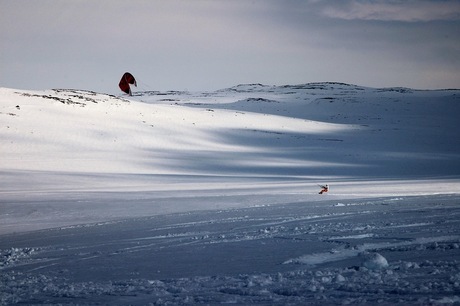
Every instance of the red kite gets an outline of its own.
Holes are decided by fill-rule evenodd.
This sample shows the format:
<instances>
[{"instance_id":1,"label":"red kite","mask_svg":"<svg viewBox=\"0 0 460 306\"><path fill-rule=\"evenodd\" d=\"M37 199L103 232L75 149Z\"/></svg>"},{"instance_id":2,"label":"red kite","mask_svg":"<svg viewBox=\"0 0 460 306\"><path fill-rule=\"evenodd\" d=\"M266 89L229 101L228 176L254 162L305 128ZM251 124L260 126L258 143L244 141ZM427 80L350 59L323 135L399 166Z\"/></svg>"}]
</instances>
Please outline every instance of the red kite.
<instances>
[{"instance_id":1,"label":"red kite","mask_svg":"<svg viewBox=\"0 0 460 306\"><path fill-rule=\"evenodd\" d=\"M131 73L127 72L126 71L122 77L119 83L119 86L122 91L130 95L131 97L132 93L129 84L134 84L137 88L137 84L135 79Z\"/></svg>"}]
</instances>

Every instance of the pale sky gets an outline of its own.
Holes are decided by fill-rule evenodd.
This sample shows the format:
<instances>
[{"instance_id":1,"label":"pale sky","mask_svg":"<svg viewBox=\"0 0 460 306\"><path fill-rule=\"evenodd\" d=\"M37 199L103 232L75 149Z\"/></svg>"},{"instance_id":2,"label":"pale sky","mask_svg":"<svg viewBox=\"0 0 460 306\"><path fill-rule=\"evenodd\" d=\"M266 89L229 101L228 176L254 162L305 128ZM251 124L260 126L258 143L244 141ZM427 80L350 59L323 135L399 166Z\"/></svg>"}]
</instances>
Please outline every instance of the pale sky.
<instances>
[{"instance_id":1,"label":"pale sky","mask_svg":"<svg viewBox=\"0 0 460 306\"><path fill-rule=\"evenodd\" d=\"M460 88L460 0L168 0L0 0L0 88L33 89L71 88L118 94L118 82L124 72L130 71L139 82L139 90L216 90L244 83L261 83L269 85L299 84L313 82L334 81L374 87L402 86L421 89Z\"/></svg>"}]
</instances>

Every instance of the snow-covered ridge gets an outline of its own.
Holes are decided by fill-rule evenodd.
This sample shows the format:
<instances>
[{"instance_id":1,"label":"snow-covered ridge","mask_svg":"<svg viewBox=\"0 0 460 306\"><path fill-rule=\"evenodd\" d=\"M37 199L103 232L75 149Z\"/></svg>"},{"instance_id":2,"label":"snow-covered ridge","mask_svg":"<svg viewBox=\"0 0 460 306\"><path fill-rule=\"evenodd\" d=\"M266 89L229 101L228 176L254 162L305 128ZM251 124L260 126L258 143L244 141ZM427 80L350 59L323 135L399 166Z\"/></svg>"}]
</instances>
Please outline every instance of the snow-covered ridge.
<instances>
[{"instance_id":1,"label":"snow-covered ridge","mask_svg":"<svg viewBox=\"0 0 460 306\"><path fill-rule=\"evenodd\" d=\"M137 172L140 160L151 159L150 167L142 167L144 173L229 174L229 168L234 168L233 175L246 171L240 165L218 169L207 163L193 166L192 172L187 161L208 158L204 153L218 152L232 155L233 162L246 160L245 165L266 160L266 165L280 165L288 163L300 170L293 172L284 167L271 170L267 167L250 168L251 173L278 175L310 176L320 174L307 168L309 164L325 164L350 166L356 171L365 167L359 174L367 176L371 167L378 167L384 162L393 169L379 171L378 176L398 176L398 157L405 163L424 160L431 164L411 166L408 175L437 175L458 174L458 150L460 146L455 136L458 122L460 94L455 90L421 91L397 88L393 89L374 89L340 83L311 83L302 85L270 86L259 84L240 85L219 91L202 93L174 92L138 92L130 99L80 90L55 90L36 92L2 89L0 114L3 118L2 143L10 143L3 150L2 168L14 170L85 171L95 168L88 164L67 169L62 164L58 166L26 166L27 160L34 162L49 157L44 146L49 142L60 145L52 148L62 151L62 156L55 152L53 159L68 159L76 161L75 150L83 155L90 154L106 172ZM158 156L161 152L170 157L177 154L186 163L184 169L173 162L172 169ZM132 162L115 165L117 159L125 159L129 156ZM105 157L98 160L97 153L102 151ZM221 161L228 165L229 158L223 157ZM26 157L28 151L33 153L34 157ZM337 175L347 175L342 171L337 171ZM310 151L313 146L317 153Z\"/></svg>"},{"instance_id":2,"label":"snow-covered ridge","mask_svg":"<svg viewBox=\"0 0 460 306\"><path fill-rule=\"evenodd\" d=\"M272 86L257 84L240 85L214 92L193 93L187 92L136 92L133 97L119 97L82 90L63 89L43 91L31 91L0 89L0 103L2 154L0 166L10 185L2 185L3 191L35 189L33 183L28 182L29 172L61 174L76 173L91 173L95 175L127 174L132 175L156 175L160 174L247 177L312 178L316 177L358 179L381 178L411 178L457 176L460 172L459 156L460 144L457 135L460 110L460 90L427 91L398 88L375 89L340 83L324 82L296 85ZM111 183L104 181L97 186L103 189ZM80 183L72 182L74 187Z\"/></svg>"}]
</instances>

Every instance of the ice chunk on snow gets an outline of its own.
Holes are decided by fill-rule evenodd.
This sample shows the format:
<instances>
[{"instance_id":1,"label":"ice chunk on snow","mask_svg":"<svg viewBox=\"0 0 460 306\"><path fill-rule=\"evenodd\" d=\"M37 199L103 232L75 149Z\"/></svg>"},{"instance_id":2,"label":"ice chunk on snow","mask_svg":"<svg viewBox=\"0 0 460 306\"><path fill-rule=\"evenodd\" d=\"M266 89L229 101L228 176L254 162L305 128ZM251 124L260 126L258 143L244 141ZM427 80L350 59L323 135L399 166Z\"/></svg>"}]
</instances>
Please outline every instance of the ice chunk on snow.
<instances>
[{"instance_id":1,"label":"ice chunk on snow","mask_svg":"<svg viewBox=\"0 0 460 306\"><path fill-rule=\"evenodd\" d=\"M366 253L368 252L360 254L363 259L363 266L371 270L379 270L388 267L388 263L385 257L384 257L378 253Z\"/></svg>"},{"instance_id":2,"label":"ice chunk on snow","mask_svg":"<svg viewBox=\"0 0 460 306\"><path fill-rule=\"evenodd\" d=\"M346 278L340 274L337 274L335 278L335 282L338 283L342 283L346 281Z\"/></svg>"}]
</instances>

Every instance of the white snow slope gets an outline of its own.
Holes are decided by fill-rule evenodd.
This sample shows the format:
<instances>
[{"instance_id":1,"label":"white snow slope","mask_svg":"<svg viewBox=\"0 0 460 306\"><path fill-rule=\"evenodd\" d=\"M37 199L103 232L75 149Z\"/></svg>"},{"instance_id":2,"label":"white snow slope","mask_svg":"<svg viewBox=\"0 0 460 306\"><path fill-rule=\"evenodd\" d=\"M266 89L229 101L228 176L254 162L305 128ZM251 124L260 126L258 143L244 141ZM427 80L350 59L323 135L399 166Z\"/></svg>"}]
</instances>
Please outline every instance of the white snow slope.
<instances>
[{"instance_id":1,"label":"white snow slope","mask_svg":"<svg viewBox=\"0 0 460 306\"><path fill-rule=\"evenodd\" d=\"M460 136L460 90L440 90L430 91L395 88L376 89L337 83L314 83L290 86L241 85L214 92L138 92L132 97L118 97L81 90L26 91L0 88L0 303L4 305L29 304L94 305L262 304L287 305L322 304L460 304ZM320 195L318 184L330 184L328 194Z\"/></svg>"}]
</instances>

